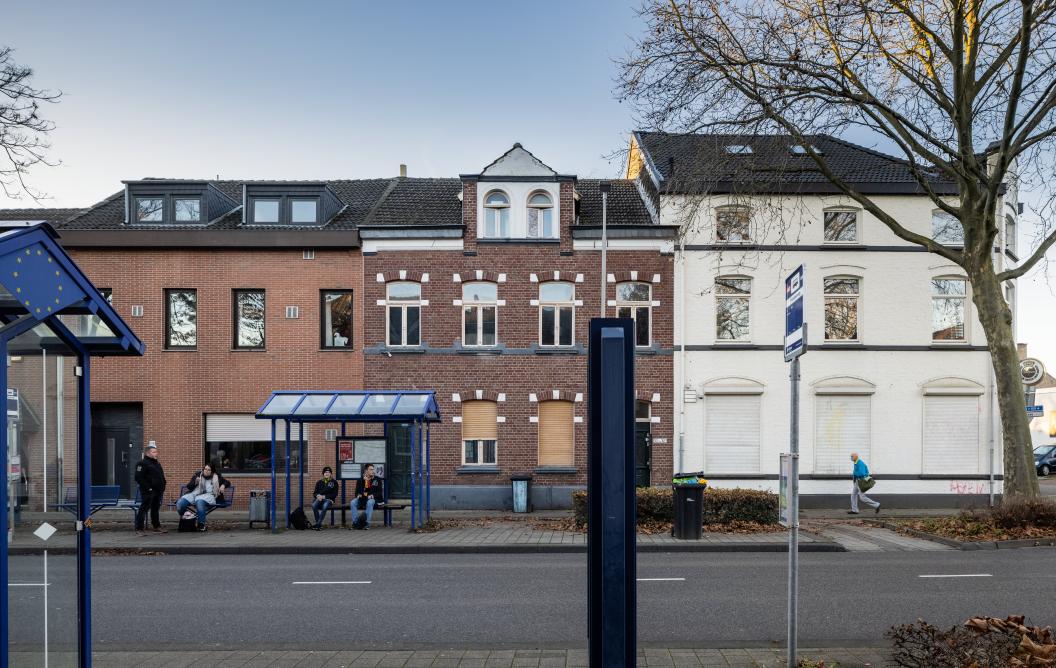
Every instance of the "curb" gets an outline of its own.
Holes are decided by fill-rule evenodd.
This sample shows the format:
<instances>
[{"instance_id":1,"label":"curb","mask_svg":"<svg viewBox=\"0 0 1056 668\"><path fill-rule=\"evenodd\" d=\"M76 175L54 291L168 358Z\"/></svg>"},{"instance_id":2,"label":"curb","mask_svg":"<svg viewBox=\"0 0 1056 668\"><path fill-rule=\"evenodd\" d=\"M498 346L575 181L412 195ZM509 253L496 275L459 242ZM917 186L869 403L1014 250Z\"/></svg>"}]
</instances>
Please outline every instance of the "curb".
<instances>
[{"instance_id":1,"label":"curb","mask_svg":"<svg viewBox=\"0 0 1056 668\"><path fill-rule=\"evenodd\" d=\"M1003 549L1014 549L1036 547L1056 546L1056 538L1020 539L997 541L960 541L884 521L874 520L865 520L865 522L891 530L905 533L918 538L946 545L964 551L994 550Z\"/></svg>"},{"instance_id":2,"label":"curb","mask_svg":"<svg viewBox=\"0 0 1056 668\"><path fill-rule=\"evenodd\" d=\"M260 546L238 547L219 546L215 547L180 545L141 545L129 547L92 548L93 556L188 555L221 555L244 554L267 555L333 555L424 554L586 554L587 544L556 544L464 545L447 545L351 546ZM787 553L787 543L713 543L641 544L637 546L637 553ZM821 541L799 544L799 553L825 553L846 552L845 547L836 542ZM8 553L13 556L37 555L41 550L27 547L10 547ZM75 547L49 548L50 553L60 555L75 555L77 551Z\"/></svg>"}]
</instances>

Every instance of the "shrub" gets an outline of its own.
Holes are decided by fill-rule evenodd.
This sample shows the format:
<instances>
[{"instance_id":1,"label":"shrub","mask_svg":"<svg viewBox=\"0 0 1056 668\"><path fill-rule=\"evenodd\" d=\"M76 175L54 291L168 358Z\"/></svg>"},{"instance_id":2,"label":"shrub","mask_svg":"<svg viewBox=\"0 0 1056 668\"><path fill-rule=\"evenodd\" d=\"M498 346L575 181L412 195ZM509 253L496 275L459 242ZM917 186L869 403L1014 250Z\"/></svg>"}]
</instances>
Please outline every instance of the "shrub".
<instances>
[{"instance_id":1,"label":"shrub","mask_svg":"<svg viewBox=\"0 0 1056 668\"><path fill-rule=\"evenodd\" d=\"M733 489L709 489L704 493L703 524L731 524L737 522L753 522L761 524L775 524L778 520L778 496L769 492L737 488ZM674 505L673 490L667 486L636 489L637 518L639 522L672 522L674 517ZM587 494L583 490L572 494L574 516L577 524L585 524L587 520Z\"/></svg>"},{"instance_id":2,"label":"shrub","mask_svg":"<svg viewBox=\"0 0 1056 668\"><path fill-rule=\"evenodd\" d=\"M1023 527L1056 528L1056 503L1045 499L1006 499L1000 505L993 508L990 513L994 525L1003 529L1011 529Z\"/></svg>"}]
</instances>

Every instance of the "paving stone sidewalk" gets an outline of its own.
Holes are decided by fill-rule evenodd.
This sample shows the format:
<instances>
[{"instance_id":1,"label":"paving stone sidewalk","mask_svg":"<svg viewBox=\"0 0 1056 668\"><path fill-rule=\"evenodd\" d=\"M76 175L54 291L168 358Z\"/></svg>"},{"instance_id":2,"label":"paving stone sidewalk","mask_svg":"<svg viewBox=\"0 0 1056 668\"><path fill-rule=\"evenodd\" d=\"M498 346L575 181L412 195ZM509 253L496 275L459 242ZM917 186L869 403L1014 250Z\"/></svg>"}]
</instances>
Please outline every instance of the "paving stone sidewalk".
<instances>
[{"instance_id":1,"label":"paving stone sidewalk","mask_svg":"<svg viewBox=\"0 0 1056 668\"><path fill-rule=\"evenodd\" d=\"M583 649L561 650L520 649L516 650L346 651L234 651L212 650L204 651L118 652L97 651L93 655L93 665L99 668L388 668L565 668L589 666L587 651ZM729 667L774 667L786 665L782 650L776 649L649 649L638 651L637 666L696 667L700 666ZM887 648L838 648L800 649L800 659L824 660L826 667L837 665L842 668L892 666ZM12 666L41 666L39 655L12 652Z\"/></svg>"}]
</instances>

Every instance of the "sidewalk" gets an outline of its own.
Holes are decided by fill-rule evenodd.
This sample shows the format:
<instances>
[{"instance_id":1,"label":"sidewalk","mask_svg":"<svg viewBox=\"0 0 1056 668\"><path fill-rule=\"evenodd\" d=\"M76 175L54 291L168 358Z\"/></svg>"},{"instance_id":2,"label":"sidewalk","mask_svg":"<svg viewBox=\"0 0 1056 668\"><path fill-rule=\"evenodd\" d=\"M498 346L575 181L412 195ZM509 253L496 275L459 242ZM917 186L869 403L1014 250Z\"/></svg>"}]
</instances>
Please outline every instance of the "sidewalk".
<instances>
[{"instance_id":1,"label":"sidewalk","mask_svg":"<svg viewBox=\"0 0 1056 668\"><path fill-rule=\"evenodd\" d=\"M589 665L586 649L570 650L533 650L347 651L233 651L93 652L93 665L102 668L293 668L516 668L522 667L555 668L585 667ZM658 649L639 649L637 666L698 667L764 667L786 666L781 649ZM842 668L893 666L887 648L851 648L799 649L800 659L825 660L827 668L836 662ZM11 652L12 666L40 665L38 656L27 653Z\"/></svg>"}]
</instances>

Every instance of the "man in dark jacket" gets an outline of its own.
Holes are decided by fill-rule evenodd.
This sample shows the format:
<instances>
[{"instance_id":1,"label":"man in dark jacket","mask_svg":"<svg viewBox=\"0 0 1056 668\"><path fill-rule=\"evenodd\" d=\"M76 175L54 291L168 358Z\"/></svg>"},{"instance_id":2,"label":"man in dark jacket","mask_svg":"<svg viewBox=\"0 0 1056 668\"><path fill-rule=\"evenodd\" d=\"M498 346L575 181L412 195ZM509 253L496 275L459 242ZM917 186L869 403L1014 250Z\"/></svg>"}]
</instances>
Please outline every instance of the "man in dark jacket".
<instances>
[{"instance_id":1,"label":"man in dark jacket","mask_svg":"<svg viewBox=\"0 0 1056 668\"><path fill-rule=\"evenodd\" d=\"M144 536L147 513L149 509L152 527L155 533L167 533L167 529L160 526L159 512L166 484L163 468L157 458L157 447L152 440L146 448L143 459L136 465L135 480L139 487L141 495L141 504L136 514L135 527L137 536Z\"/></svg>"},{"instance_id":2,"label":"man in dark jacket","mask_svg":"<svg viewBox=\"0 0 1056 668\"><path fill-rule=\"evenodd\" d=\"M321 530L322 526L322 522L326 512L332 507L336 499L338 491L338 484L333 478L333 473L330 466L325 466L322 470L322 478L316 483L313 494L313 500L312 507L315 517L315 521L314 530Z\"/></svg>"},{"instance_id":3,"label":"man in dark jacket","mask_svg":"<svg viewBox=\"0 0 1056 668\"><path fill-rule=\"evenodd\" d=\"M374 475L375 469L374 464L368 464L363 467L363 477L356 481L355 499L352 505L353 528L357 528L359 524L359 510L364 511L362 528L368 530L375 505L384 501L381 480Z\"/></svg>"}]
</instances>

